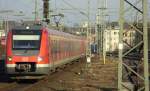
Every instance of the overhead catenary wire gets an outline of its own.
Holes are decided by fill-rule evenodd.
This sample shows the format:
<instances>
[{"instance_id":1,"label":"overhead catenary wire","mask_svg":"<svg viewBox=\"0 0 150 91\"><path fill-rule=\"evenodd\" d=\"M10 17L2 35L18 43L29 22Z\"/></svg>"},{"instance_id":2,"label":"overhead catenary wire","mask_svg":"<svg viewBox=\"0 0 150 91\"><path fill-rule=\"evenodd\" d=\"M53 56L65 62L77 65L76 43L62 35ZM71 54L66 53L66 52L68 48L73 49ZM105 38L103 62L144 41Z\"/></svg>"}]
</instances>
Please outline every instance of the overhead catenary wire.
<instances>
[{"instance_id":1,"label":"overhead catenary wire","mask_svg":"<svg viewBox=\"0 0 150 91\"><path fill-rule=\"evenodd\" d=\"M62 0L64 3L73 9L76 10L81 14L87 16L84 12L77 8L72 5L66 1L64 0Z\"/></svg>"}]
</instances>

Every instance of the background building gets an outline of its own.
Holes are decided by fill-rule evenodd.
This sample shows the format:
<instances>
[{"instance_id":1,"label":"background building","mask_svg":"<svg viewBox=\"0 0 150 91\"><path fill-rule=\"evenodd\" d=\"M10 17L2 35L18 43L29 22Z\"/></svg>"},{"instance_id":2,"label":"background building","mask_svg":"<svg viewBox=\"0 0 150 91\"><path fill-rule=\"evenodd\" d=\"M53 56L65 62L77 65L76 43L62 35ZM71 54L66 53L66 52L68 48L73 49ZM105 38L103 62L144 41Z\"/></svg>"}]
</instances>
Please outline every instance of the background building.
<instances>
[{"instance_id":1,"label":"background building","mask_svg":"<svg viewBox=\"0 0 150 91\"><path fill-rule=\"evenodd\" d=\"M113 52L118 51L119 39L119 28L117 27L113 28L111 28L104 30L104 35L105 43L104 41L105 45L104 43L106 50L106 52ZM135 41L135 31L133 30L123 30L125 31L124 34L124 42L125 42L127 43L123 45L125 45L124 48L125 50L128 49L133 45L134 45Z\"/></svg>"}]
</instances>

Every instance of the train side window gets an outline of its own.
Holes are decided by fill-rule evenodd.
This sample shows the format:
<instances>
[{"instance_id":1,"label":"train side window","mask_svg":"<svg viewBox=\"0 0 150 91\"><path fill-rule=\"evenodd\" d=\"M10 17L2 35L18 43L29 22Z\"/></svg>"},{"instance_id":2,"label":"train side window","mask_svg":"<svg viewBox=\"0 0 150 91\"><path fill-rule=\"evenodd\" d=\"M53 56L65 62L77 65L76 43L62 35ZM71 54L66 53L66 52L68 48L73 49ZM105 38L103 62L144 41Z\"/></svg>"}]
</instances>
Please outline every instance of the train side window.
<instances>
[{"instance_id":1,"label":"train side window","mask_svg":"<svg viewBox=\"0 0 150 91\"><path fill-rule=\"evenodd\" d=\"M68 47L70 53L71 51L71 43L69 41L68 43L69 49Z\"/></svg>"},{"instance_id":2,"label":"train side window","mask_svg":"<svg viewBox=\"0 0 150 91\"><path fill-rule=\"evenodd\" d=\"M52 49L54 54L58 53L57 52L57 41L55 40L53 41L53 45Z\"/></svg>"},{"instance_id":3,"label":"train side window","mask_svg":"<svg viewBox=\"0 0 150 91\"><path fill-rule=\"evenodd\" d=\"M60 43L58 39L57 42L57 53L60 53Z\"/></svg>"},{"instance_id":4,"label":"train side window","mask_svg":"<svg viewBox=\"0 0 150 91\"><path fill-rule=\"evenodd\" d=\"M53 39L52 43L53 41L52 46L52 53L54 54L55 51L54 48L55 41Z\"/></svg>"},{"instance_id":5,"label":"train side window","mask_svg":"<svg viewBox=\"0 0 150 91\"><path fill-rule=\"evenodd\" d=\"M56 49L56 51L54 52L58 53L58 40L56 40L56 45L55 43Z\"/></svg>"},{"instance_id":6,"label":"train side window","mask_svg":"<svg viewBox=\"0 0 150 91\"><path fill-rule=\"evenodd\" d=\"M67 40L65 44L66 48L65 46L66 52L68 52L68 44Z\"/></svg>"},{"instance_id":7,"label":"train side window","mask_svg":"<svg viewBox=\"0 0 150 91\"><path fill-rule=\"evenodd\" d=\"M55 56L54 57L55 53L54 55L55 50L54 46L55 42L56 41L52 40L52 44L51 49L52 47L51 51L52 55L52 60L54 60Z\"/></svg>"},{"instance_id":8,"label":"train side window","mask_svg":"<svg viewBox=\"0 0 150 91\"><path fill-rule=\"evenodd\" d=\"M69 43L70 42L66 41L66 51L69 52Z\"/></svg>"}]
</instances>

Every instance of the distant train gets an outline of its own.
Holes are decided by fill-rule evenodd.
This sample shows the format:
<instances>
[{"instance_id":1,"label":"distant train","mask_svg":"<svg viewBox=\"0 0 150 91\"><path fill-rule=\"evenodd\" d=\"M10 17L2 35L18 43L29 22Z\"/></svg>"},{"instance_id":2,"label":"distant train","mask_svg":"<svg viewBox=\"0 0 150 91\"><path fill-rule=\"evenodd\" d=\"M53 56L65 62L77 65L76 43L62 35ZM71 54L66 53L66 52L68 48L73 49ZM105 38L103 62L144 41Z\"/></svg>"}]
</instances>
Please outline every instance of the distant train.
<instances>
[{"instance_id":1,"label":"distant train","mask_svg":"<svg viewBox=\"0 0 150 91\"><path fill-rule=\"evenodd\" d=\"M45 75L49 73L50 70L54 70L55 68L79 58L83 57L85 54L86 45L86 41L85 38L83 38L66 33L54 30L49 29L45 27L39 25L37 26L23 27L18 27L13 29L8 32L6 42L7 43L6 48L6 71L8 75L12 78L17 79L25 79L36 78L36 79Z\"/></svg>"}]
</instances>

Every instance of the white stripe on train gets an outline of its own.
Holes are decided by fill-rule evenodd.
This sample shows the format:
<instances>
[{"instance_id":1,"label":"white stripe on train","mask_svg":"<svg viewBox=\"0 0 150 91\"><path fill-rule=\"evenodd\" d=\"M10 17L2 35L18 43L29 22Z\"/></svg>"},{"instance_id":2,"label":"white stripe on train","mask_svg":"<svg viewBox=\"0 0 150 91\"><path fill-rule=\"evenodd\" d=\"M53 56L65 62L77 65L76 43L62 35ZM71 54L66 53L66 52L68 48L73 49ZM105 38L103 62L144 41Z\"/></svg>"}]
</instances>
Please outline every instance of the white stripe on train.
<instances>
[{"instance_id":1,"label":"white stripe on train","mask_svg":"<svg viewBox=\"0 0 150 91\"><path fill-rule=\"evenodd\" d=\"M36 67L50 67L50 64L36 64ZM8 64L5 66L10 67L16 67L16 64Z\"/></svg>"}]
</instances>

